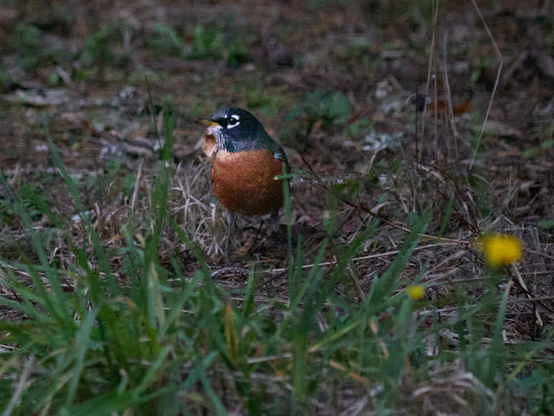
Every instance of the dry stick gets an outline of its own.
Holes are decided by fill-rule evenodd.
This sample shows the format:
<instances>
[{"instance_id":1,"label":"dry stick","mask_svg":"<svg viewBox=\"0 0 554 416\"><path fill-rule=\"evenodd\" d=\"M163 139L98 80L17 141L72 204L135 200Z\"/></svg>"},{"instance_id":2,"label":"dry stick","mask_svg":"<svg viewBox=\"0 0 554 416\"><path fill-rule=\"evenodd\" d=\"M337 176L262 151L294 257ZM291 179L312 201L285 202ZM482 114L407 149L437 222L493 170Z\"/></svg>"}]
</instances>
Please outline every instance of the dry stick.
<instances>
[{"instance_id":1,"label":"dry stick","mask_svg":"<svg viewBox=\"0 0 554 416\"><path fill-rule=\"evenodd\" d=\"M520 67L524 60L528 58L530 53L526 50L521 53L520 54L506 70L502 76L501 85L505 85L508 81L513 75L516 70Z\"/></svg>"},{"instance_id":2,"label":"dry stick","mask_svg":"<svg viewBox=\"0 0 554 416\"><path fill-rule=\"evenodd\" d=\"M25 385L33 364L34 364L34 357L32 354L29 359L25 364L15 388L14 394L12 396L9 403L5 410L2 414L2 416L8 416L10 415L20 399L22 394L25 389Z\"/></svg>"},{"instance_id":3,"label":"dry stick","mask_svg":"<svg viewBox=\"0 0 554 416\"><path fill-rule=\"evenodd\" d=\"M362 287L359 280L358 276L354 276L354 272L353 268L351 264L348 264L349 271L348 275L358 293L359 299L363 299L365 295ZM336 261L336 256L334 256L335 258L334 263L338 263L337 259ZM356 272L359 276L359 272L358 274L356 268Z\"/></svg>"},{"instance_id":4,"label":"dry stick","mask_svg":"<svg viewBox=\"0 0 554 416\"><path fill-rule=\"evenodd\" d=\"M138 194L140 177L141 177L141 173L144 161L144 157L141 161L137 174L137 176L134 187L133 194L131 200L131 213L132 211L133 213Z\"/></svg>"},{"instance_id":5,"label":"dry stick","mask_svg":"<svg viewBox=\"0 0 554 416\"><path fill-rule=\"evenodd\" d=\"M253 357L249 358L246 360L247 364L254 364L266 362L271 361L276 361L281 360L288 359L292 358L292 354L288 353L284 353L286 354L257 357Z\"/></svg>"},{"instance_id":6,"label":"dry stick","mask_svg":"<svg viewBox=\"0 0 554 416\"><path fill-rule=\"evenodd\" d=\"M517 304L527 302L531 300L532 301L536 302L548 300L554 300L554 296L550 295L552 296L533 297L528 299L517 299L508 301L508 304Z\"/></svg>"},{"instance_id":7,"label":"dry stick","mask_svg":"<svg viewBox=\"0 0 554 416\"><path fill-rule=\"evenodd\" d=\"M446 316L452 316L457 313L457 306L447 306L442 308L430 310L422 310L418 311L418 315L423 316L428 316L436 314L440 314ZM535 301L544 300L549 300L554 299L551 295L547 297L528 299L521 299L511 300L506 303L509 304L517 304L529 302L531 300ZM523 315L527 315L530 313L526 311L517 311L513 312L506 312L506 315L514 316ZM481 316L497 316L497 314L493 313L489 313Z\"/></svg>"},{"instance_id":8,"label":"dry stick","mask_svg":"<svg viewBox=\"0 0 554 416\"><path fill-rule=\"evenodd\" d=\"M352 258L351 261L358 261L384 257L398 254L401 250L395 250L387 252ZM414 248L414 251L418 251L436 247L439 246L449 246L458 245L465 242L456 241L451 242L437 243L427 245ZM337 263L337 261L331 261L327 262L322 262L317 264L317 266L324 266L333 265ZM285 268L281 268L279 269L272 269L271 272L274 273L278 273L288 270ZM301 266L302 269L306 268L310 268L316 266L316 264L309 264Z\"/></svg>"},{"instance_id":9,"label":"dry stick","mask_svg":"<svg viewBox=\"0 0 554 416\"><path fill-rule=\"evenodd\" d=\"M397 225L381 217L372 211L360 201L356 204L349 201L339 195L324 184L320 176L314 171L309 163L308 163L303 156L300 156L310 172L317 179L317 184L328 192L332 193L335 197L346 205L356 208L360 208L374 218L392 227L407 233L411 233L410 229ZM436 241L442 245L472 245L471 241L465 240L454 239L443 237L439 237L421 233L420 235L423 237L429 238ZM523 251L550 259L554 260L554 256L524 248ZM359 260L388 255L396 254L397 251L352 259L355 260ZM332 262L325 263L320 263L320 265L326 265L335 264ZM284 269L274 269L273 272L284 271ZM311 267L314 265L306 265L302 267ZM423 248L427 248L434 245L420 247Z\"/></svg>"},{"instance_id":10,"label":"dry stick","mask_svg":"<svg viewBox=\"0 0 554 416\"><path fill-rule=\"evenodd\" d=\"M411 233L410 229L397 225L381 217L372 211L364 204L360 200L357 204L349 201L330 189L330 188L323 184L323 181L302 156L301 158L317 181L317 184L327 191L335 196L339 200L346 205L363 211L382 222L394 228L398 229L407 233ZM420 236L425 237L442 242L449 242L470 245L470 241L433 236L421 232Z\"/></svg>"},{"instance_id":11,"label":"dry stick","mask_svg":"<svg viewBox=\"0 0 554 416\"><path fill-rule=\"evenodd\" d=\"M437 20L438 12L439 1L437 0L435 10L434 8L433 23L433 30L432 35L430 55L428 69L426 86L425 97L428 97L431 74L431 71L435 46L435 32ZM425 128L426 104L423 108L422 120L421 137L423 137ZM423 141L421 150L423 151Z\"/></svg>"},{"instance_id":12,"label":"dry stick","mask_svg":"<svg viewBox=\"0 0 554 416\"><path fill-rule=\"evenodd\" d=\"M439 153L438 130L438 114L439 116L438 107L438 90L437 69L438 61L437 63L436 42L437 37L435 32L434 37L435 46L434 44L434 54L433 58L434 70L433 78L434 84L434 149L435 157L438 162L439 159ZM439 1L437 0L437 17L438 15L438 7ZM434 26L432 31L436 32L436 26Z\"/></svg>"},{"instance_id":13,"label":"dry stick","mask_svg":"<svg viewBox=\"0 0 554 416\"><path fill-rule=\"evenodd\" d=\"M427 316L437 314L447 315L450 314L457 314L457 306L447 306L445 307L436 309L428 310L422 310L418 311L418 315ZM508 301L507 304L517 304L527 302L530 300L526 299L515 299L517 300ZM527 315L530 313L525 311L519 312L506 312L506 314L513 315ZM497 313L490 313L489 314L485 314L482 316L497 316ZM536 298L538 299L547 300L554 299L554 297L547 297L546 299L540 298Z\"/></svg>"},{"instance_id":14,"label":"dry stick","mask_svg":"<svg viewBox=\"0 0 554 416\"><path fill-rule=\"evenodd\" d=\"M554 256L549 255L544 253L538 252L530 249L524 248L522 248L523 251L527 253L537 255L542 257L547 258L551 260L554 260Z\"/></svg>"},{"instance_id":15,"label":"dry stick","mask_svg":"<svg viewBox=\"0 0 554 416\"><path fill-rule=\"evenodd\" d=\"M438 167L433 165L424 163L423 162L419 164L418 169L422 167L437 171L441 176L444 176L451 181L454 186L455 190L455 196L459 197L461 201L467 204L465 195L456 182L455 178L451 175L448 171L439 169ZM476 219L472 217L475 223L470 223L469 221L464 219L464 226L475 235L481 235L478 224ZM437 192L447 200L447 196L445 193L441 192L439 188L435 188ZM454 208L454 213L458 215L463 219L463 215L458 209Z\"/></svg>"},{"instance_id":16,"label":"dry stick","mask_svg":"<svg viewBox=\"0 0 554 416\"><path fill-rule=\"evenodd\" d=\"M436 160L439 161L439 154L438 131L438 114L439 116L438 107L438 94L437 65L438 65L437 61L436 52L433 60L434 66L434 72L433 76L434 86L434 141L434 151Z\"/></svg>"},{"instance_id":17,"label":"dry stick","mask_svg":"<svg viewBox=\"0 0 554 416\"><path fill-rule=\"evenodd\" d=\"M415 211L419 205L419 199L417 195L415 180L411 173L409 168L406 172L407 178L413 195L412 195L414 203L413 211ZM402 154L402 158L405 160L408 160L404 151L404 147L400 141L400 150ZM378 149L372 155L368 172L369 173L374 160L376 157ZM417 153L416 156L417 158Z\"/></svg>"},{"instance_id":18,"label":"dry stick","mask_svg":"<svg viewBox=\"0 0 554 416\"><path fill-rule=\"evenodd\" d=\"M361 376L357 374L352 371L350 371L343 365L331 359L329 362L329 365L334 368L344 373L349 376L356 381L357 381L366 386L370 386L370 381L368 378Z\"/></svg>"},{"instance_id":19,"label":"dry stick","mask_svg":"<svg viewBox=\"0 0 554 416\"><path fill-rule=\"evenodd\" d=\"M517 279L517 283L524 292L527 297L530 301L533 297L522 278L517 267L512 263L512 268ZM533 310L536 320L535 324L539 326L539 327L543 327L544 325L536 306L536 302L532 301Z\"/></svg>"},{"instance_id":20,"label":"dry stick","mask_svg":"<svg viewBox=\"0 0 554 416\"><path fill-rule=\"evenodd\" d=\"M456 123L455 125L451 93L449 82L448 72L447 67L447 37L445 32L443 40L443 45L444 65L443 63L444 71L444 84L446 95L446 100L448 104L448 115L453 132L454 140L454 149L455 157L457 160L459 156L458 149L458 145L457 141L459 134L456 128Z\"/></svg>"},{"instance_id":21,"label":"dry stick","mask_svg":"<svg viewBox=\"0 0 554 416\"><path fill-rule=\"evenodd\" d=\"M369 215L394 228L398 229L407 233L411 233L411 230L407 228L399 226L381 217L372 211L361 202L355 204L342 197L325 185L324 185L322 180L305 159L301 156L303 161L313 176L315 176L318 184L324 189L334 195L335 197L346 205L350 206L357 209L361 209ZM419 248L421 249L436 246L438 242L442 245L471 245L470 241L446 238L444 237L439 237L421 233L420 235L437 241L437 243ZM398 250L393 252L391 252L375 255L352 259L355 260L367 259L387 255L397 254ZM336 263L334 262L328 262L324 263L320 263L320 265L328 265ZM304 265L303 267L311 267L314 265ZM274 272L281 270L279 269L275 269Z\"/></svg>"},{"instance_id":22,"label":"dry stick","mask_svg":"<svg viewBox=\"0 0 554 416\"><path fill-rule=\"evenodd\" d=\"M484 19L482 14L479 9L475 1L476 0L471 0L487 33L495 49L495 51L500 61L495 82L485 117L481 129L477 143L474 150L473 156L469 167L470 172L475 162L476 155L482 139L484 132L486 123L488 119L492 105L493 100L498 86L503 65L504 60L502 55Z\"/></svg>"},{"instance_id":23,"label":"dry stick","mask_svg":"<svg viewBox=\"0 0 554 416\"><path fill-rule=\"evenodd\" d=\"M416 163L420 163L421 161L421 155L420 151L419 146L420 139L418 129L418 122L419 124L418 117L419 111L417 101L419 98L419 83L416 82L416 95L415 93L416 104L414 113L415 123L414 135L415 143L415 155ZM423 110L425 107L425 98L423 104Z\"/></svg>"}]
</instances>

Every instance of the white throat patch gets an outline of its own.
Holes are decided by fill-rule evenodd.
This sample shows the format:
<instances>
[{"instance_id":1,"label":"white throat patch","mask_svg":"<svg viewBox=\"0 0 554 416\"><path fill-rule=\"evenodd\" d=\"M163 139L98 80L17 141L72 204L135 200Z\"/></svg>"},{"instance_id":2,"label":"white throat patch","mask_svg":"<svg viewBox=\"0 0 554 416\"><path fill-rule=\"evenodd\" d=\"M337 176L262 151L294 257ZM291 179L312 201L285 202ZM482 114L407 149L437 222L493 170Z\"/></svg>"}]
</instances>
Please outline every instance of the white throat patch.
<instances>
[{"instance_id":1,"label":"white throat patch","mask_svg":"<svg viewBox=\"0 0 554 416\"><path fill-rule=\"evenodd\" d=\"M218 125L214 125L216 126L209 126L207 129L208 133L214 135L215 137L216 133L215 132L222 129L222 126Z\"/></svg>"}]
</instances>

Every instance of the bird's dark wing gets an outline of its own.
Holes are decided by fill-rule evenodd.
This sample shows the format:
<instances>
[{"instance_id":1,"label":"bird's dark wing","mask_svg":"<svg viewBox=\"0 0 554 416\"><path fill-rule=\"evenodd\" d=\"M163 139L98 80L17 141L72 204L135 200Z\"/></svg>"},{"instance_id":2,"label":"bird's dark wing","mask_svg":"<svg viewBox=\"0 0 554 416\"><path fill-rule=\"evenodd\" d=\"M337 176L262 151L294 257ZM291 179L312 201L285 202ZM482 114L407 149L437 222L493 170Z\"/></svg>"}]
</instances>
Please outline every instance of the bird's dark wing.
<instances>
[{"instance_id":1,"label":"bird's dark wing","mask_svg":"<svg viewBox=\"0 0 554 416\"><path fill-rule=\"evenodd\" d=\"M286 168L287 172L290 172L290 166L288 160L284 151L281 146L277 145L277 146L274 153L274 157L279 160L285 163Z\"/></svg>"}]
</instances>

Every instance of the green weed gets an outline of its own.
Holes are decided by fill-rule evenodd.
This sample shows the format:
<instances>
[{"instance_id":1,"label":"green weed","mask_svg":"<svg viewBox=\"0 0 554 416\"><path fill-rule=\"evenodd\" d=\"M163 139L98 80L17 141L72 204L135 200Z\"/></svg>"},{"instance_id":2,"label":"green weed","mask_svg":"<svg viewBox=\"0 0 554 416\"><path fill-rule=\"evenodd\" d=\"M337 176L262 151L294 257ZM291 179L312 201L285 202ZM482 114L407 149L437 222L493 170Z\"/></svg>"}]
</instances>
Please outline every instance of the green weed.
<instances>
[{"instance_id":1,"label":"green weed","mask_svg":"<svg viewBox=\"0 0 554 416\"><path fill-rule=\"evenodd\" d=\"M85 41L85 45L79 56L79 61L84 68L77 72L76 77L81 80L97 74L101 77L105 76L107 68L113 68L124 65L129 60L129 52L122 50L122 42L123 34L126 29L126 22L121 19L107 24L102 24L98 31L88 36ZM91 70L87 71L85 67L89 67Z\"/></svg>"},{"instance_id":2,"label":"green weed","mask_svg":"<svg viewBox=\"0 0 554 416\"><path fill-rule=\"evenodd\" d=\"M248 52L248 48L242 40L237 38L229 43L226 47L225 54L227 65L231 67L236 67L242 64L246 63L250 61L250 57Z\"/></svg>"},{"instance_id":3,"label":"green weed","mask_svg":"<svg viewBox=\"0 0 554 416\"><path fill-rule=\"evenodd\" d=\"M306 94L305 99L296 105L288 114L286 118L287 125L280 138L281 142L287 145L294 140L303 141L317 123L320 123L323 129L328 129L334 125L345 123L353 108L348 98L339 92L325 91L314 91Z\"/></svg>"},{"instance_id":4,"label":"green weed","mask_svg":"<svg viewBox=\"0 0 554 416\"><path fill-rule=\"evenodd\" d=\"M3 53L14 53L17 57L16 64L25 71L32 72L38 68L53 65L62 61L62 50L54 48L44 48L42 40L43 33L35 26L22 22L17 24L13 32L7 41ZM0 81L3 84L8 82L7 74L0 76Z\"/></svg>"},{"instance_id":5,"label":"green weed","mask_svg":"<svg viewBox=\"0 0 554 416\"><path fill-rule=\"evenodd\" d=\"M183 43L172 27L161 23L155 23L152 30L147 39L147 45L156 55L161 57L170 56L180 57L183 53Z\"/></svg>"},{"instance_id":6,"label":"green weed","mask_svg":"<svg viewBox=\"0 0 554 416\"><path fill-rule=\"evenodd\" d=\"M26 24L22 22L17 25L7 44L10 51L15 52L19 55L18 64L21 68L27 71L35 69L40 59L42 42L41 41L41 31L35 26Z\"/></svg>"},{"instance_id":7,"label":"green weed","mask_svg":"<svg viewBox=\"0 0 554 416\"><path fill-rule=\"evenodd\" d=\"M219 59L223 56L224 50L223 39L221 34L216 28L209 28L199 25L194 28L193 35L193 41L190 52L186 54L186 58L190 60Z\"/></svg>"}]
</instances>

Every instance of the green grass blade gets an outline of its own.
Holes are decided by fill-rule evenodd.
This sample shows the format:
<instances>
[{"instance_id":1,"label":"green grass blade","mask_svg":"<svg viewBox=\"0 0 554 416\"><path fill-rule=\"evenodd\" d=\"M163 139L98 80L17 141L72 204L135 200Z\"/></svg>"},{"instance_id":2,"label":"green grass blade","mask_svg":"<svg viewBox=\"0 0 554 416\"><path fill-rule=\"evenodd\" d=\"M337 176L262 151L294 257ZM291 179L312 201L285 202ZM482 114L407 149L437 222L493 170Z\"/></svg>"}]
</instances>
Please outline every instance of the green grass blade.
<instances>
[{"instance_id":1,"label":"green grass blade","mask_svg":"<svg viewBox=\"0 0 554 416\"><path fill-rule=\"evenodd\" d=\"M217 394L212 388L204 367L200 365L196 367L198 372L198 376L201 383L207 395L215 409L218 416L224 416L228 414L225 408L219 399Z\"/></svg>"},{"instance_id":2,"label":"green grass blade","mask_svg":"<svg viewBox=\"0 0 554 416\"><path fill-rule=\"evenodd\" d=\"M203 277L201 271L196 271L193 276L190 282L186 283L185 287L180 289L180 292L177 298L166 317L165 321L160 327L158 331L160 339L164 334L166 334L169 328L173 323L182 313L182 309L189 300Z\"/></svg>"},{"instance_id":3,"label":"green grass blade","mask_svg":"<svg viewBox=\"0 0 554 416\"><path fill-rule=\"evenodd\" d=\"M489 361L488 372L484 374L484 384L489 387L493 387L495 380L497 377L501 378L505 373L505 354L506 354L503 337L504 319L510 290L513 284L513 280L510 280L502 296L497 315L493 335L488 353L487 361Z\"/></svg>"},{"instance_id":4,"label":"green grass blade","mask_svg":"<svg viewBox=\"0 0 554 416\"><path fill-rule=\"evenodd\" d=\"M73 374L68 386L68 390L65 402L65 407L68 408L73 401L81 376L83 370L85 366L85 357L89 346L91 331L95 321L99 309L95 307L92 311L88 312L81 324L81 327L76 334L74 344L75 342L75 364L72 370Z\"/></svg>"},{"instance_id":5,"label":"green grass blade","mask_svg":"<svg viewBox=\"0 0 554 416\"><path fill-rule=\"evenodd\" d=\"M415 221L411 231L404 242L399 252L391 264L379 279L373 282L374 287L370 293L372 303L377 303L386 302L389 295L397 286L398 278L404 269L413 251L417 245L431 218L431 212L427 212L420 218Z\"/></svg>"}]
</instances>

